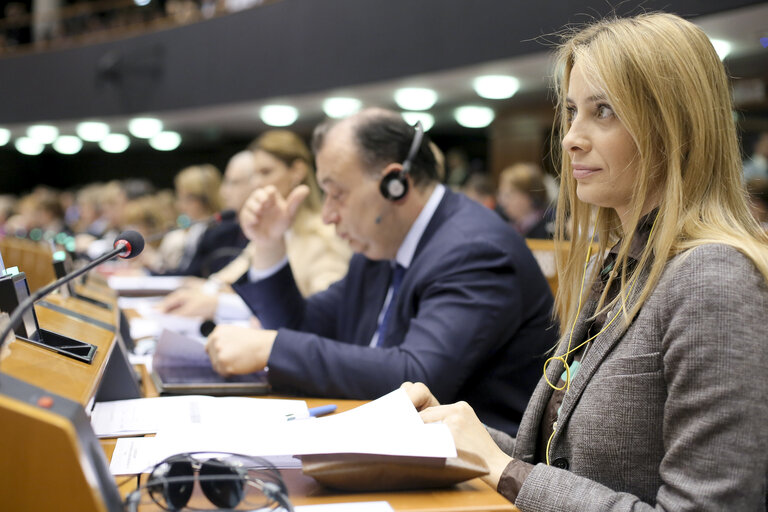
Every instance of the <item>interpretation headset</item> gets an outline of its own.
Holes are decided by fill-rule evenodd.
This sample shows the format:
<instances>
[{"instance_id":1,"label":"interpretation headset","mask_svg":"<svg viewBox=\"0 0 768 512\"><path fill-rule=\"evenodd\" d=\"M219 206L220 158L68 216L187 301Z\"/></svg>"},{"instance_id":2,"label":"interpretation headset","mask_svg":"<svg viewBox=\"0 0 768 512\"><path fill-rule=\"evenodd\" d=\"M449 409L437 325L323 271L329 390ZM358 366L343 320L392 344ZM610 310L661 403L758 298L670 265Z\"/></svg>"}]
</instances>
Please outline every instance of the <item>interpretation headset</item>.
<instances>
[{"instance_id":1,"label":"interpretation headset","mask_svg":"<svg viewBox=\"0 0 768 512\"><path fill-rule=\"evenodd\" d=\"M414 126L415 132L413 140L407 156L405 160L402 164L402 169L390 171L382 179L379 187L380 191L384 198L391 201L397 201L402 199L407 195L409 188L407 177L410 172L414 160L422 143L424 135L424 130L419 120Z\"/></svg>"}]
</instances>

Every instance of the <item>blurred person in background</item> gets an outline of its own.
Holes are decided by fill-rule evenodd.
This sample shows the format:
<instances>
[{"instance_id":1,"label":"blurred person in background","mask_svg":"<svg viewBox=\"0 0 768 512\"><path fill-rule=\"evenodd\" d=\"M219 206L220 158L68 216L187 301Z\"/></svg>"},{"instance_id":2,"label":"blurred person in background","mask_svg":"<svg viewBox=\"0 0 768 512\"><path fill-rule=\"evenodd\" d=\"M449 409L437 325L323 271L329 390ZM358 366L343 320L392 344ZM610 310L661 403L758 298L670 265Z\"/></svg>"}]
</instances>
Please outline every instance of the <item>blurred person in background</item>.
<instances>
[{"instance_id":1,"label":"blurred person in background","mask_svg":"<svg viewBox=\"0 0 768 512\"><path fill-rule=\"evenodd\" d=\"M549 208L550 203L545 184L543 172L537 165L530 163L518 163L502 171L500 175L498 191L498 203L510 223L516 231L526 238L545 239L552 238L554 233L554 210Z\"/></svg>"},{"instance_id":2,"label":"blurred person in background","mask_svg":"<svg viewBox=\"0 0 768 512\"><path fill-rule=\"evenodd\" d=\"M750 203L750 210L755 218L765 230L768 230L768 179L752 179L746 184L749 195Z\"/></svg>"},{"instance_id":3,"label":"blurred person in background","mask_svg":"<svg viewBox=\"0 0 768 512\"><path fill-rule=\"evenodd\" d=\"M286 239L287 256L294 273L299 291L305 296L324 290L346 273L351 252L347 245L337 237L332 226L323 224L320 214L321 200L313 169L311 151L299 136L289 130L271 130L264 133L248 146L253 170L248 186L243 185L235 188L252 191L270 186L275 187L283 197L287 197L296 187L303 186L309 190L308 195L299 208L295 222ZM194 316L241 319L251 315L250 310L229 286L245 274L258 247L251 242L240 256L222 270L212 275L202 293L197 290L180 290L168 296L162 306L163 311L188 316ZM247 197L240 194L237 198L241 208ZM242 175L233 175L233 180Z\"/></svg>"},{"instance_id":4,"label":"blurred person in background","mask_svg":"<svg viewBox=\"0 0 768 512\"><path fill-rule=\"evenodd\" d=\"M122 230L124 221L123 217L124 211L128 198L122 183L116 179L103 186L99 186L86 194L94 194L97 199L97 209L100 213L100 217L87 228L95 230L101 230L101 233L81 233L76 236L76 246L77 252L87 255L90 259L94 259L111 249L115 238ZM85 214L90 216L90 211Z\"/></svg>"},{"instance_id":5,"label":"blurred person in background","mask_svg":"<svg viewBox=\"0 0 768 512\"><path fill-rule=\"evenodd\" d=\"M743 173L745 183L755 179L768 179L768 132L763 132L760 135L754 147L754 152L751 158L744 162Z\"/></svg>"},{"instance_id":6,"label":"blurred person in background","mask_svg":"<svg viewBox=\"0 0 768 512\"><path fill-rule=\"evenodd\" d=\"M461 190L466 196L475 201L492 210L496 210L496 196L491 178L488 174L484 173L473 173L467 180Z\"/></svg>"},{"instance_id":7,"label":"blurred person in background","mask_svg":"<svg viewBox=\"0 0 768 512\"><path fill-rule=\"evenodd\" d=\"M208 219L221 210L220 188L221 184L221 172L212 164L202 164L188 167L180 171L174 179L175 191L175 208L179 216L179 224L188 228L173 230L164 236L159 248L160 258L156 260L158 266L148 268L151 272L159 274L178 274L180 270L186 269L191 263L203 234L208 227Z\"/></svg>"},{"instance_id":8,"label":"blurred person in background","mask_svg":"<svg viewBox=\"0 0 768 512\"><path fill-rule=\"evenodd\" d=\"M207 278L211 274L220 270L237 257L249 242L240 228L236 216L252 189L251 181L254 171L253 155L248 151L243 151L233 156L228 162L220 189L220 199L222 217L209 223L201 238L191 259L187 266L178 269L177 274L194 277Z\"/></svg>"},{"instance_id":9,"label":"blurred person in background","mask_svg":"<svg viewBox=\"0 0 768 512\"><path fill-rule=\"evenodd\" d=\"M8 232L6 228L6 224L8 220L14 213L17 201L14 195L0 195L0 236L5 236Z\"/></svg>"},{"instance_id":10,"label":"blurred person in background","mask_svg":"<svg viewBox=\"0 0 768 512\"><path fill-rule=\"evenodd\" d=\"M94 183L83 187L76 193L77 220L74 227L74 231L79 234L87 234L97 238L101 237L107 229L108 225L108 221L102 215L100 196L101 196L105 187L104 183Z\"/></svg>"}]
</instances>

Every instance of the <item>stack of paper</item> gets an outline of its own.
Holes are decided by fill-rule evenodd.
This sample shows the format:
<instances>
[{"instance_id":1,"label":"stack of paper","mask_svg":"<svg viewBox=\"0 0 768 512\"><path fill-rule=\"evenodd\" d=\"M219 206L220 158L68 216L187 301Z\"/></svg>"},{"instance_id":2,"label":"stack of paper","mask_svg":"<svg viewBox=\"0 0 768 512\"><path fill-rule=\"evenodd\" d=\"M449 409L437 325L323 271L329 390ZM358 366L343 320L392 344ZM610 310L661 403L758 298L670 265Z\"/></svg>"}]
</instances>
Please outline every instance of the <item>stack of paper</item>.
<instances>
[{"instance_id":1,"label":"stack of paper","mask_svg":"<svg viewBox=\"0 0 768 512\"><path fill-rule=\"evenodd\" d=\"M284 425L288 420L309 418L309 412L305 401L280 399L261 399L241 397L218 397L194 395L135 399L96 403L91 414L91 424L97 437L114 437L157 433L162 432L171 433L180 432L205 425L206 429L228 429L232 425L249 425L255 428L262 428L268 425Z\"/></svg>"},{"instance_id":2,"label":"stack of paper","mask_svg":"<svg viewBox=\"0 0 768 512\"><path fill-rule=\"evenodd\" d=\"M144 471L173 454L193 451L229 452L269 458L276 457L329 454L361 454L444 459L457 456L453 439L447 427L442 423L424 424L403 390L397 390L379 399L347 412L323 418L292 421L283 424L248 421L231 422L226 425L202 422L183 428L160 428L156 437L118 439L111 463L112 474L132 474Z\"/></svg>"}]
</instances>

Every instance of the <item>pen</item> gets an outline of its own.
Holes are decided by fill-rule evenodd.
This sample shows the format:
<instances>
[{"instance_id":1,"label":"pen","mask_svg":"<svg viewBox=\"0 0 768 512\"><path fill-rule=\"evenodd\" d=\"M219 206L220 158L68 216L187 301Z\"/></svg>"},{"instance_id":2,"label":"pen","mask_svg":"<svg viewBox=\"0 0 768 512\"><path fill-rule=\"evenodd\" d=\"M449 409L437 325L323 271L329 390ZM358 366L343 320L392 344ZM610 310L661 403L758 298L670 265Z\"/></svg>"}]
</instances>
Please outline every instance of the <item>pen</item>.
<instances>
[{"instance_id":1,"label":"pen","mask_svg":"<svg viewBox=\"0 0 768 512\"><path fill-rule=\"evenodd\" d=\"M337 406L333 404L324 405L312 408L309 409L309 413L310 417L316 417L321 416L332 413L337 410Z\"/></svg>"}]
</instances>

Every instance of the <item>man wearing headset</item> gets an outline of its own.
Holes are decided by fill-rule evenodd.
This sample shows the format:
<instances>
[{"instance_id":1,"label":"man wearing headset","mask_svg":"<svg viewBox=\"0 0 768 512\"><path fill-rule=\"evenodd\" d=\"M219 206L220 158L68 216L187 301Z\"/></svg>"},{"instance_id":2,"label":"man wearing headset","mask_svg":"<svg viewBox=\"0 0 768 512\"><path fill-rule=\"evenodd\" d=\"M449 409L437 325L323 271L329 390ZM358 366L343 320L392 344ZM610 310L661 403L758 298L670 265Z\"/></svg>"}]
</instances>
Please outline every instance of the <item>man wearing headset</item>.
<instances>
[{"instance_id":1,"label":"man wearing headset","mask_svg":"<svg viewBox=\"0 0 768 512\"><path fill-rule=\"evenodd\" d=\"M346 276L326 290L304 300L297 290L285 254L285 237L290 235L291 219L308 191L297 188L285 199L272 189L256 190L245 204L240 217L245 234L262 248L244 282L234 287L260 319L264 330L220 325L210 335L206 346L214 368L223 375L250 373L269 367L269 381L275 389L316 395L365 399L381 396L408 380L426 382L440 401L467 400L486 424L514 434L539 374L544 353L555 344L555 329L551 328L552 297L546 281L525 242L494 213L438 183L434 156L420 126L410 127L397 113L371 108L339 122L318 126L313 139L319 185L324 191L323 222L334 224L337 232L356 251Z\"/></svg>"}]
</instances>

